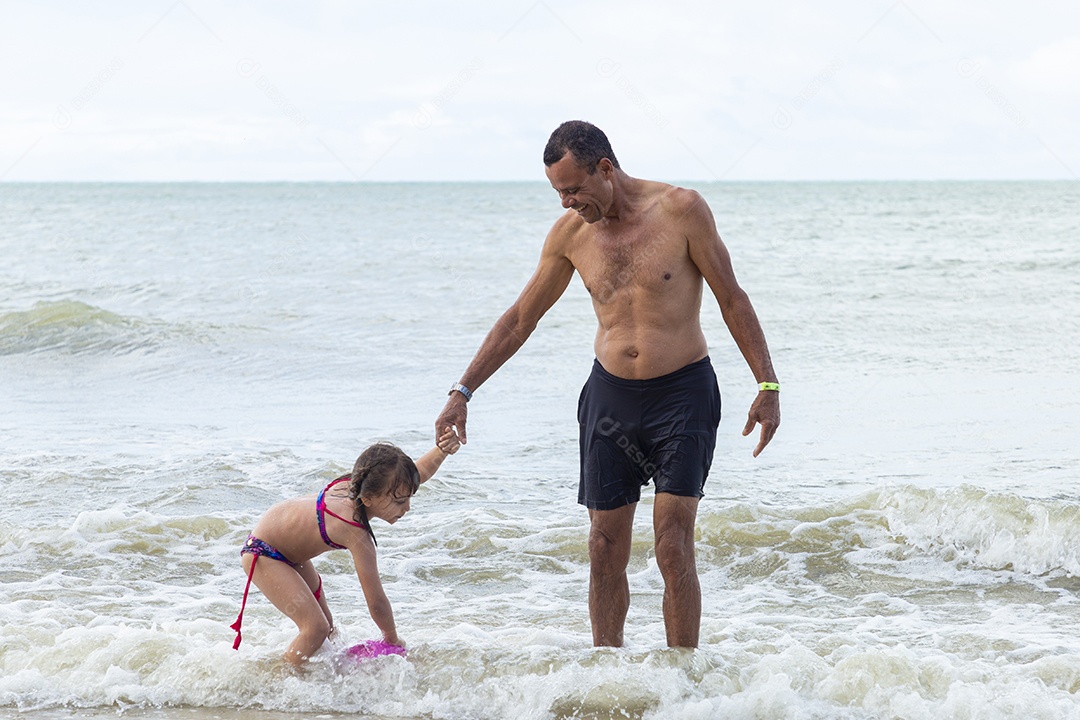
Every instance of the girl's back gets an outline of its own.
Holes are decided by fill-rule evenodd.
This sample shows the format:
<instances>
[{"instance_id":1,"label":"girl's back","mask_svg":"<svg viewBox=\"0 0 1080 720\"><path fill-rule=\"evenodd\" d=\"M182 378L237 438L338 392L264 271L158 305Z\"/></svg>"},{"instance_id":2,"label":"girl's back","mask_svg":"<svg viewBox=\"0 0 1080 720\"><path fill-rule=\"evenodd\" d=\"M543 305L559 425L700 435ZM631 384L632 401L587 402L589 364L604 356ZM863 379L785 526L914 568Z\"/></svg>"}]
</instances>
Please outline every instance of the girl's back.
<instances>
[{"instance_id":1,"label":"girl's back","mask_svg":"<svg viewBox=\"0 0 1080 720\"><path fill-rule=\"evenodd\" d=\"M316 510L318 494L313 494L283 501L269 508L253 529L252 534L273 546L294 563L300 564L333 548L325 543L320 532ZM330 513L324 513L325 532L333 542L352 550L365 540L371 542L365 530L351 525L335 517ZM328 509L344 518L352 518L354 513L354 503L344 495L342 487L325 492L324 500Z\"/></svg>"}]
</instances>

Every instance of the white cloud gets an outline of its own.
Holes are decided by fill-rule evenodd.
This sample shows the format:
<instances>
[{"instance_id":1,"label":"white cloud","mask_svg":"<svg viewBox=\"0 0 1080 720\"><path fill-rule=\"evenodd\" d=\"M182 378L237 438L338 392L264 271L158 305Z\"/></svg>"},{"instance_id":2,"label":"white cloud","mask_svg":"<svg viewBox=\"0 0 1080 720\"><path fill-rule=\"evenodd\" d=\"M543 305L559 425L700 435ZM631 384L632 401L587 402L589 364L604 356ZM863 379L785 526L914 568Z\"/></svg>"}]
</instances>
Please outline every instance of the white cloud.
<instances>
[{"instance_id":1,"label":"white cloud","mask_svg":"<svg viewBox=\"0 0 1080 720\"><path fill-rule=\"evenodd\" d=\"M1056 41L1035 50L1029 57L1017 64L1011 75L1016 82L1036 92L1055 95L1080 95L1080 34Z\"/></svg>"},{"instance_id":2,"label":"white cloud","mask_svg":"<svg viewBox=\"0 0 1080 720\"><path fill-rule=\"evenodd\" d=\"M0 80L0 177L7 179L238 179L267 180L542 179L539 157L549 130L566 118L590 119L605 129L629 173L666 179L765 179L936 177L967 177L1067 177L1080 163L1073 135L1080 60L1080 37L1062 38L1058 29L1080 19L1080 10L1059 2L1024 10L1005 2L983 4L976 10L906 1L808 6L791 0L760 6L678 0L666 4L604 0L379 4L323 1L312 5L194 0L149 5L128 0L102 10L49 1L9 3L0 32L0 61L9 69ZM965 58L980 64L976 74L957 71Z\"/></svg>"}]
</instances>

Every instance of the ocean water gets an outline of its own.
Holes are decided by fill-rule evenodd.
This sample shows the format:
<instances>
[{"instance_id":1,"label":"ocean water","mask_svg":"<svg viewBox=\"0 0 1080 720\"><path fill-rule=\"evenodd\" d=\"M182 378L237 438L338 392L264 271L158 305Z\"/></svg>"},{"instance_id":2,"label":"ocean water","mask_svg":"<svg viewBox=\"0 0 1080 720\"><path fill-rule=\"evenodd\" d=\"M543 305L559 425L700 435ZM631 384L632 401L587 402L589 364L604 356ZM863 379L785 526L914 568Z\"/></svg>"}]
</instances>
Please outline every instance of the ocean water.
<instances>
[{"instance_id":1,"label":"ocean water","mask_svg":"<svg viewBox=\"0 0 1080 720\"><path fill-rule=\"evenodd\" d=\"M592 649L587 610L587 515L576 502L576 398L592 359L593 318L587 293L576 279L521 352L481 389L470 406L469 442L415 498L412 512L393 527L377 528L381 572L410 656L343 665L340 649L376 635L346 552L317 559L343 637L297 676L283 672L277 660L293 628L257 591L249 602L241 650L230 648L243 582L237 549L261 512L279 499L312 491L348 468L367 443L388 439L416 455L431 447L434 417L485 333L532 273L543 237L560 211L554 192L542 184L0 184L0 641L0 717L53 718L469 718L1080 719L1080 363L1080 184L1028 183L699 183L764 326L783 387L784 424L761 458L740 433L756 387L708 296L702 317L725 403L715 461L699 513L697 547L703 594L702 647L692 652L664 648L661 578L652 555L649 490L636 517L625 649Z\"/></svg>"}]
</instances>

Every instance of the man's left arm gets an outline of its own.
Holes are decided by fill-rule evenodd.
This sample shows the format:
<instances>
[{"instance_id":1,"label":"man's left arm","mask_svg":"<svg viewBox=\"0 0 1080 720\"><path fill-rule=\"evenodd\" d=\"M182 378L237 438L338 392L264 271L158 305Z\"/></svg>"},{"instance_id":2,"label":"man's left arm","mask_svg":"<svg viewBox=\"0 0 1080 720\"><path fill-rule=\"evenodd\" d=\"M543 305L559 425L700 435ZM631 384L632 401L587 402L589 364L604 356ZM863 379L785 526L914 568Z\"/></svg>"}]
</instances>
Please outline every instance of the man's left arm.
<instances>
[{"instance_id":1,"label":"man's left arm","mask_svg":"<svg viewBox=\"0 0 1080 720\"><path fill-rule=\"evenodd\" d=\"M690 256L715 296L727 327L758 383L778 383L764 334L750 299L737 282L729 254L717 231L711 211L702 197L694 191L686 190L688 196L680 199L687 203L684 219ZM761 424L759 443L752 454L757 457L773 437L780 423L779 391L760 389L748 413L748 418L742 434L748 436L756 425Z\"/></svg>"}]
</instances>

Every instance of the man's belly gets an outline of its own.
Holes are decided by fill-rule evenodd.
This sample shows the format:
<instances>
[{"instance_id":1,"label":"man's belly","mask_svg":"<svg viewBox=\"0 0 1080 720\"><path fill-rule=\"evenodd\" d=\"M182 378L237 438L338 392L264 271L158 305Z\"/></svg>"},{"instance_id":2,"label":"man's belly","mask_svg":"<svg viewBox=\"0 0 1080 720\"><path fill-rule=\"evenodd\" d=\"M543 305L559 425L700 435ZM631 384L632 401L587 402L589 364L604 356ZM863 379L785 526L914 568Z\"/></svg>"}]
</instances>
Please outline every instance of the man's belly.
<instances>
[{"instance_id":1,"label":"man's belly","mask_svg":"<svg viewBox=\"0 0 1080 720\"><path fill-rule=\"evenodd\" d=\"M657 329L646 331L626 332L598 331L595 344L596 357L607 372L624 379L648 379L668 374L705 357L709 350L700 326L676 332L670 332Z\"/></svg>"}]
</instances>

